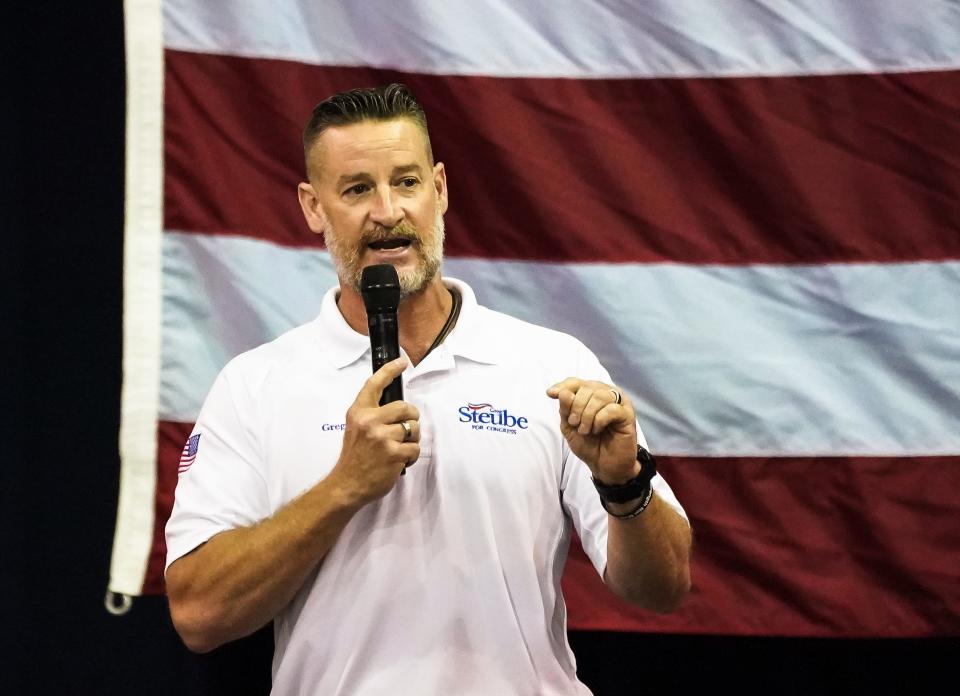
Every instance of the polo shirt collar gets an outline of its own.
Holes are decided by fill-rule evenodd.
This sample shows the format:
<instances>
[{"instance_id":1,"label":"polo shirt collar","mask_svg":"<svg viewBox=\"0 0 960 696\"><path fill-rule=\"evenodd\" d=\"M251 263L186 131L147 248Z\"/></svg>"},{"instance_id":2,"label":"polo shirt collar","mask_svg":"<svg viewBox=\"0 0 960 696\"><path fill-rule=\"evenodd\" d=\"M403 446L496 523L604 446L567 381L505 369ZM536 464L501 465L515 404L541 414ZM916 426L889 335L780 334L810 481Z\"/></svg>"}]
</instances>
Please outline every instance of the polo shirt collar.
<instances>
[{"instance_id":1,"label":"polo shirt collar","mask_svg":"<svg viewBox=\"0 0 960 696\"><path fill-rule=\"evenodd\" d=\"M352 364L370 352L370 344L368 336L358 333L346 322L337 305L337 297L339 293L339 286L334 286L327 291L322 300L320 313L315 322L320 333L320 339L331 362L336 369L340 369Z\"/></svg>"},{"instance_id":2,"label":"polo shirt collar","mask_svg":"<svg viewBox=\"0 0 960 696\"><path fill-rule=\"evenodd\" d=\"M445 349L449 354L466 358L480 363L497 364L503 361L505 356L502 346L505 337L496 335L495 330L489 324L487 315L491 311L479 305L473 290L465 282L449 277L444 277L444 285L459 291L462 301L460 314L454 328L438 349Z\"/></svg>"},{"instance_id":3,"label":"polo shirt collar","mask_svg":"<svg viewBox=\"0 0 960 696\"><path fill-rule=\"evenodd\" d=\"M486 313L490 311L478 304L474 292L465 282L445 276L442 281L449 288L453 288L460 293L462 302L457 324L441 345L436 350L482 363L495 364L504 360L503 350L495 341L496 337L487 328ZM370 345L368 336L358 333L346 322L337 305L338 286L327 291L323 298L319 315L315 321L327 353L334 367L339 370L370 354Z\"/></svg>"}]
</instances>

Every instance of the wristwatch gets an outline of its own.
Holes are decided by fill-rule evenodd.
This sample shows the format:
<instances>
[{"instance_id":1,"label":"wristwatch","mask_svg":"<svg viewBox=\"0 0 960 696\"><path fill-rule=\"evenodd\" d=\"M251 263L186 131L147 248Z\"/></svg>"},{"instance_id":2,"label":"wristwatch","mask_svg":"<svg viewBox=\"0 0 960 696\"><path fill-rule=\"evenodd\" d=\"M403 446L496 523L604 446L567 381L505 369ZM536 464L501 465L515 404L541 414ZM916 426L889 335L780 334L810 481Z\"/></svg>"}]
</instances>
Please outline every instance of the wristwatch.
<instances>
[{"instance_id":1,"label":"wristwatch","mask_svg":"<svg viewBox=\"0 0 960 696\"><path fill-rule=\"evenodd\" d=\"M591 478L603 503L625 503L642 497L646 498L650 487L650 483L656 472L656 463L654 458L645 448L638 444L636 459L641 465L641 471L636 477L622 484L606 484L596 478Z\"/></svg>"}]
</instances>

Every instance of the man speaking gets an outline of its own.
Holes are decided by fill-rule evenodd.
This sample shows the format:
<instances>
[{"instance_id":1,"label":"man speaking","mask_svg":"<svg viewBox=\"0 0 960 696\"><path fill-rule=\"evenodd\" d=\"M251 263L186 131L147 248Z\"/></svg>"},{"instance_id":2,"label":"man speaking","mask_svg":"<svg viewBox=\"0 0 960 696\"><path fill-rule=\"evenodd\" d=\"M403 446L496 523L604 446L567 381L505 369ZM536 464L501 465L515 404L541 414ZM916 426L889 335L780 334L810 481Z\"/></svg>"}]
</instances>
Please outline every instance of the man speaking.
<instances>
[{"instance_id":1,"label":"man speaking","mask_svg":"<svg viewBox=\"0 0 960 696\"><path fill-rule=\"evenodd\" d=\"M433 159L424 111L407 88L396 84L336 94L317 106L303 136L308 182L299 184L299 201L311 231L324 235L340 284L326 293L317 319L232 360L220 373L203 407L189 443L193 463L181 476L167 530L167 587L174 624L189 648L204 652L275 622L273 693L365 696L380 694L584 694L566 638L566 612L559 585L573 527L603 581L621 598L661 613L675 609L689 589L690 530L684 512L648 454L630 401L582 342L481 307L467 284L440 275L448 194L445 166ZM361 281L365 267L384 264L395 267L401 291L397 313L401 356L370 375L370 345ZM382 391L401 375L404 399L380 405Z\"/></svg>"}]
</instances>

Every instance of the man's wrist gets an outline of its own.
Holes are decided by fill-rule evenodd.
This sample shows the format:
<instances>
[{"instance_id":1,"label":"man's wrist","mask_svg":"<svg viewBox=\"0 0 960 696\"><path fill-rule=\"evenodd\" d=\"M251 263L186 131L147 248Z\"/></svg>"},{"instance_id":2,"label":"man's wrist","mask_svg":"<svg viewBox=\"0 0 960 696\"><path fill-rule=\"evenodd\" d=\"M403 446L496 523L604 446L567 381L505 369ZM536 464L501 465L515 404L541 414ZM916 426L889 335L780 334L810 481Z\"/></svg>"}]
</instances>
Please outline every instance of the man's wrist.
<instances>
[{"instance_id":1,"label":"man's wrist","mask_svg":"<svg viewBox=\"0 0 960 696\"><path fill-rule=\"evenodd\" d=\"M601 504L608 514L614 518L628 520L638 516L652 503L653 493L652 486L648 486L644 494L635 500L622 503L616 503L608 502L601 498Z\"/></svg>"},{"instance_id":2,"label":"man's wrist","mask_svg":"<svg viewBox=\"0 0 960 696\"><path fill-rule=\"evenodd\" d=\"M652 479L656 474L656 464L654 459L646 449L637 444L636 457L636 462L640 469L638 473L627 481L618 483L603 480L593 477L593 482L603 503L608 504L625 504L647 496L651 486Z\"/></svg>"},{"instance_id":3,"label":"man's wrist","mask_svg":"<svg viewBox=\"0 0 960 696\"><path fill-rule=\"evenodd\" d=\"M595 481L608 486L620 486L628 483L642 473L642 466L634 459L632 468L625 473L617 475L612 475L608 473L593 477Z\"/></svg>"}]
</instances>

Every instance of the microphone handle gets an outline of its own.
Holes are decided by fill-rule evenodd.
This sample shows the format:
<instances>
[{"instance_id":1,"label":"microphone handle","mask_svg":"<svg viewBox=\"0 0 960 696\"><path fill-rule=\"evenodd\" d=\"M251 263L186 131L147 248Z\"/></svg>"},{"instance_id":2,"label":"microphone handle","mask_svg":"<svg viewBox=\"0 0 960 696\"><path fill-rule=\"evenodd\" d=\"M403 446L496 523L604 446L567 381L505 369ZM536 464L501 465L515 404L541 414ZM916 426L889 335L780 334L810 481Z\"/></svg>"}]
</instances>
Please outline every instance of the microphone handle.
<instances>
[{"instance_id":1,"label":"microphone handle","mask_svg":"<svg viewBox=\"0 0 960 696\"><path fill-rule=\"evenodd\" d=\"M378 313L369 315L368 322L371 347L373 370L375 372L388 362L400 357L398 334L398 327L397 314L393 313ZM384 390L379 403L382 406L395 401L403 400L403 391L401 377L397 376Z\"/></svg>"}]
</instances>

